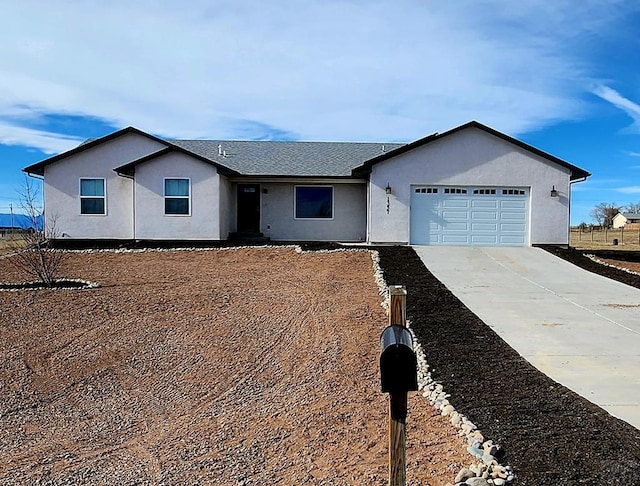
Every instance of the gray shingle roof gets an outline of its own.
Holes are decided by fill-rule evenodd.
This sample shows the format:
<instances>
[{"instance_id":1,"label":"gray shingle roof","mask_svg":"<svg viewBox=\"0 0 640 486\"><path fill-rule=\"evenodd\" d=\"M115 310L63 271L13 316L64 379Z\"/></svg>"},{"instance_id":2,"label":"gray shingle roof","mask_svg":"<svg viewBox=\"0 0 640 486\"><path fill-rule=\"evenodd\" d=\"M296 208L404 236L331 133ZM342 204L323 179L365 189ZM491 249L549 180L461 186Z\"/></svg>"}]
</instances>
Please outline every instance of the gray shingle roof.
<instances>
[{"instance_id":1,"label":"gray shingle roof","mask_svg":"<svg viewBox=\"0 0 640 486\"><path fill-rule=\"evenodd\" d=\"M361 165L367 160L383 153L383 147L386 152L400 147L404 144L390 143L337 142L239 141L210 140L167 140L171 143L244 175L267 176L317 176L322 177L351 176L351 170ZM219 144L225 155L219 155Z\"/></svg>"},{"instance_id":2,"label":"gray shingle roof","mask_svg":"<svg viewBox=\"0 0 640 486\"><path fill-rule=\"evenodd\" d=\"M229 175L263 176L270 177L342 177L359 176L366 177L375 164L396 156L469 127L475 127L571 170L571 180L589 177L590 173L556 157L475 121L471 122L440 134L437 133L408 144L388 143L342 142L252 141L204 140L173 140L163 139L132 127L128 127L98 139L88 141L75 148L26 167L22 170L30 174L43 175L45 166L92 148L100 144L128 133L135 133L161 143L167 147L135 161L129 161L118 169L133 171L136 165L163 154L168 150L186 151L217 166L220 171ZM219 144L225 154L219 154Z\"/></svg>"}]
</instances>

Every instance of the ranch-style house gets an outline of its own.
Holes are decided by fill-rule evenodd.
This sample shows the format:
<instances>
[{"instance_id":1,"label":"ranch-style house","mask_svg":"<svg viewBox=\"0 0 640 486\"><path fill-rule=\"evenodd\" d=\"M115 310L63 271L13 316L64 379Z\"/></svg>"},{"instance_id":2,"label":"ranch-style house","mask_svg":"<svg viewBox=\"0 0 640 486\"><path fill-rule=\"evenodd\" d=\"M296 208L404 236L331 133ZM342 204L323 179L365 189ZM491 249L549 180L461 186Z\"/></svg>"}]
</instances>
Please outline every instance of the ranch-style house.
<instances>
[{"instance_id":1,"label":"ranch-style house","mask_svg":"<svg viewBox=\"0 0 640 486\"><path fill-rule=\"evenodd\" d=\"M387 143L195 140L167 140L132 127L84 143L75 148L24 168L24 172L43 179L46 220L55 220L57 237L84 240L222 240L239 235L259 235L279 241L326 241L436 245L525 246L540 244L568 244L571 184L587 179L589 172L474 120L445 132L433 134L409 144Z\"/></svg>"}]
</instances>

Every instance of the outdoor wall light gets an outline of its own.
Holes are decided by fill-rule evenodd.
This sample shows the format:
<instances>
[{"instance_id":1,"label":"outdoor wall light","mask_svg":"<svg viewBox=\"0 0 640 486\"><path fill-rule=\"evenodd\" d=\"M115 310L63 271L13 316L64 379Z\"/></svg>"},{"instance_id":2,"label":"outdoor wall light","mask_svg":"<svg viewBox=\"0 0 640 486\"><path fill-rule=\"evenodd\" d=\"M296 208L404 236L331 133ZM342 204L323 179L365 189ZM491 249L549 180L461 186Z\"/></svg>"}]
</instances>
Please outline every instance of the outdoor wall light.
<instances>
[{"instance_id":1,"label":"outdoor wall light","mask_svg":"<svg viewBox=\"0 0 640 486\"><path fill-rule=\"evenodd\" d=\"M386 188L385 186L385 192L387 195L391 195L392 193L392 189L388 181Z\"/></svg>"},{"instance_id":2,"label":"outdoor wall light","mask_svg":"<svg viewBox=\"0 0 640 486\"><path fill-rule=\"evenodd\" d=\"M558 197L558 192L553 184L552 189L550 192L550 196L553 197Z\"/></svg>"}]
</instances>

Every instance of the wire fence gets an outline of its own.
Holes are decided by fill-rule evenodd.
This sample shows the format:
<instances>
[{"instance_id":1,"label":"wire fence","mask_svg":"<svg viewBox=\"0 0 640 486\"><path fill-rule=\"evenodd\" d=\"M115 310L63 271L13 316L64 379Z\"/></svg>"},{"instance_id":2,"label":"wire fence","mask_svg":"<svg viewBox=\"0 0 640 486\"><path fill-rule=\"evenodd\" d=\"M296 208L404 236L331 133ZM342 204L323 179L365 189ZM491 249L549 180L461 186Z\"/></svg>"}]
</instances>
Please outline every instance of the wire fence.
<instances>
[{"instance_id":1,"label":"wire fence","mask_svg":"<svg viewBox=\"0 0 640 486\"><path fill-rule=\"evenodd\" d=\"M622 245L627 244L636 245L640 245L640 224L636 224L616 229L596 226L590 227L583 227L571 228L571 240L572 244L576 242L583 243L594 243L610 245Z\"/></svg>"}]
</instances>

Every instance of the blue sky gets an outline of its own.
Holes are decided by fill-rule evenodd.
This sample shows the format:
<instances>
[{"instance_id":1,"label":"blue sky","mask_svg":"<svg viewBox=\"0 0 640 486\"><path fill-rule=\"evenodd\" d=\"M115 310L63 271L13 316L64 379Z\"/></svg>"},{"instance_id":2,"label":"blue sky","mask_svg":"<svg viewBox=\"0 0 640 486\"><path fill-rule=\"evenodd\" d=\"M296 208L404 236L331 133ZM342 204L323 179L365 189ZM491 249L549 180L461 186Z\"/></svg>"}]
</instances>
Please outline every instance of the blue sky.
<instances>
[{"instance_id":1,"label":"blue sky","mask_svg":"<svg viewBox=\"0 0 640 486\"><path fill-rule=\"evenodd\" d=\"M191 0L188 5L166 0L90 2L22 0L18 2L0 1L0 214L17 205L23 167L75 146L86 138L100 136L129 125L169 138L196 138L408 142L476 119L594 173L588 181L573 186L572 223L590 222L589 210L600 201L623 205L640 202L640 2L608 0L451 0L447 2L424 0L272 0Z\"/></svg>"}]
</instances>

